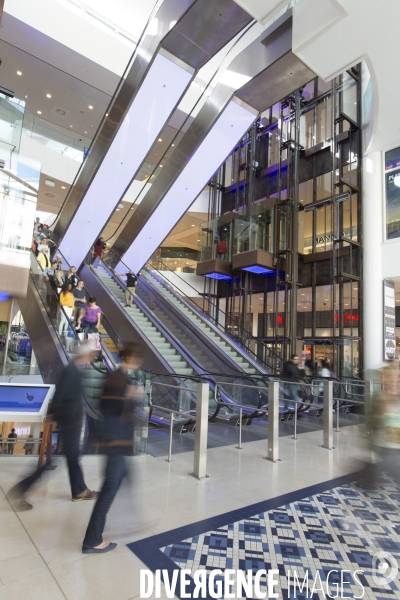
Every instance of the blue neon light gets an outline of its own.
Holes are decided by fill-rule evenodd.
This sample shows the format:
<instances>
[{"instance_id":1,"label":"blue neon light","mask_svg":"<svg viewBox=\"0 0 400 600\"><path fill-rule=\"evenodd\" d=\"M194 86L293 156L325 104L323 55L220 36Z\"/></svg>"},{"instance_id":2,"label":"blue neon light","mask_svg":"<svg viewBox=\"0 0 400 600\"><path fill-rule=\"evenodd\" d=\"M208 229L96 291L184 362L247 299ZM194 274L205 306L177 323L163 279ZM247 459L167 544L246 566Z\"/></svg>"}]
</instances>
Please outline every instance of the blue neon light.
<instances>
[{"instance_id":1,"label":"blue neon light","mask_svg":"<svg viewBox=\"0 0 400 600\"><path fill-rule=\"evenodd\" d=\"M4 292L0 292L0 302L3 302L9 299L9 297L10 297L8 293Z\"/></svg>"},{"instance_id":2,"label":"blue neon light","mask_svg":"<svg viewBox=\"0 0 400 600\"><path fill-rule=\"evenodd\" d=\"M242 270L257 274L261 274L274 273L274 270L272 269L267 268L258 266L249 266L251 267L242 268Z\"/></svg>"},{"instance_id":3,"label":"blue neon light","mask_svg":"<svg viewBox=\"0 0 400 600\"><path fill-rule=\"evenodd\" d=\"M206 277L218 280L232 281L234 279L230 276L229 276L214 272L215 273L212 273L204 275Z\"/></svg>"}]
</instances>

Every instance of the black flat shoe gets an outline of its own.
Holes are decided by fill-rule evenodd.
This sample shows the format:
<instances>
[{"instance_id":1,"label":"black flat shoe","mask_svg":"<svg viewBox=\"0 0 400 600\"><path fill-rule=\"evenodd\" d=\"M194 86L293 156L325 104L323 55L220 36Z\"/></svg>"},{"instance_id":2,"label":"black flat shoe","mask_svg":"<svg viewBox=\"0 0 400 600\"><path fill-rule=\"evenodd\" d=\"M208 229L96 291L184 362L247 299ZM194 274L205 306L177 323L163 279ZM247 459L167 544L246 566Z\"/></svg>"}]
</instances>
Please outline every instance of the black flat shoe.
<instances>
[{"instance_id":1,"label":"black flat shoe","mask_svg":"<svg viewBox=\"0 0 400 600\"><path fill-rule=\"evenodd\" d=\"M117 543L114 543L110 542L106 547L101 549L95 548L86 548L82 547L82 553L87 554L96 554L105 553L113 550L117 547Z\"/></svg>"}]
</instances>

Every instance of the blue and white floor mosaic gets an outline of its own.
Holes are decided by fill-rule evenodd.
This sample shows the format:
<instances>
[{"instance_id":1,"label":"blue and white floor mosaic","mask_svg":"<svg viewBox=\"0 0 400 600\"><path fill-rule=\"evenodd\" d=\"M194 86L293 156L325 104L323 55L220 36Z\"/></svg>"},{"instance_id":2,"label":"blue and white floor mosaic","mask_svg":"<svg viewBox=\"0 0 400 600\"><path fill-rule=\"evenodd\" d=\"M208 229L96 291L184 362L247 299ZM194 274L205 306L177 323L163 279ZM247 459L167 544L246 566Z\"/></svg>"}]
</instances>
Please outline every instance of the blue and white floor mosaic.
<instances>
[{"instance_id":1,"label":"blue and white floor mosaic","mask_svg":"<svg viewBox=\"0 0 400 600\"><path fill-rule=\"evenodd\" d=\"M389 479L383 479L378 487L372 490L355 483L347 483L282 505L263 512L224 524L198 534L158 547L164 555L178 567L193 572L199 570L230 569L256 572L261 569L278 569L280 582L280 598L317 599L328 597L360 597L377 600L400 598L400 575L395 571L400 562L400 495ZM293 580L294 570L300 583L308 576L308 595L305 587L301 593L298 587L296 595L288 585L288 575ZM267 591L265 579L261 589ZM234 596L241 599L247 596Z\"/></svg>"}]
</instances>

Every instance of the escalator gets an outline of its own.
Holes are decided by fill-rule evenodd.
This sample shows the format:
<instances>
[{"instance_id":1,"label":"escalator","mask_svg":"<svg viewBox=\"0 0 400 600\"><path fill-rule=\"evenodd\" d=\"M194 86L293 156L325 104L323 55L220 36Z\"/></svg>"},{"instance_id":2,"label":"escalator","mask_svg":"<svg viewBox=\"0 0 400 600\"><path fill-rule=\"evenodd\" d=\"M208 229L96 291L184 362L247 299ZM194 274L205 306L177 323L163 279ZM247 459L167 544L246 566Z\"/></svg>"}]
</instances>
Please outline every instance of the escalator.
<instances>
[{"instance_id":1,"label":"escalator","mask_svg":"<svg viewBox=\"0 0 400 600\"><path fill-rule=\"evenodd\" d=\"M21 312L37 361L42 378L45 383L55 383L60 373L74 357L74 350L79 341L76 332L71 326L61 335L59 331L59 313L62 309L58 304L57 296L50 286L44 280L40 267L32 252L30 273L26 298L18 299ZM91 364L82 372L83 382L83 400L85 411L90 420L98 421L102 418L98 410L99 402L105 379L110 371L117 365L106 343L109 334L103 333L101 343L101 351L99 360Z\"/></svg>"},{"instance_id":2,"label":"escalator","mask_svg":"<svg viewBox=\"0 0 400 600\"><path fill-rule=\"evenodd\" d=\"M231 393L222 390L222 396L227 408L221 412L221 405L216 402L214 395L215 383L232 381L236 378L242 381L250 376L241 366L242 364L252 373L256 373L256 368L248 365L243 357L237 358L237 363L233 359L234 353L228 345L222 349L216 344L211 344L209 339L200 340L197 330L192 323L189 328L174 328L168 320L168 314L152 309L151 300L149 306L139 288L139 293L134 295L133 307L125 307L125 286L104 262L96 258L94 265L85 264L80 274L91 293L96 297L99 304L109 317L112 326L123 339L142 343L146 366L162 376L175 378L177 384L194 390L200 377L210 384L209 418L228 420L238 411L230 407L235 401ZM259 408L261 402L267 398L264 384L261 396L253 390L244 390L242 401L253 411ZM195 410L195 393L184 394L185 412L193 414ZM181 407L182 397L174 404Z\"/></svg>"}]
</instances>

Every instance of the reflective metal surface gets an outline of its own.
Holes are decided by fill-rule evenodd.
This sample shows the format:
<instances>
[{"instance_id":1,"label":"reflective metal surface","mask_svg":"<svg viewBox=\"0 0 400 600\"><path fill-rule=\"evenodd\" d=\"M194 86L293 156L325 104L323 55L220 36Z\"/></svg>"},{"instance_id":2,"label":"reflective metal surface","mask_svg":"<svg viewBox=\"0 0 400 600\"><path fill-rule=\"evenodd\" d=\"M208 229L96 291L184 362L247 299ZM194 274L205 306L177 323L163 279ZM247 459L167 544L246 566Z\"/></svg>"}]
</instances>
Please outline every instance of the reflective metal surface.
<instances>
[{"instance_id":1,"label":"reflective metal surface","mask_svg":"<svg viewBox=\"0 0 400 600\"><path fill-rule=\"evenodd\" d=\"M278 99L282 97L282 89L286 84L293 90L310 80L313 75L301 62L302 68L294 60L294 56L291 51L292 32L291 23L291 14L289 13L278 26L273 25L275 34L270 43L265 43L265 32L232 61L229 67L230 71L243 74L253 78L250 82L237 91L234 96L254 109L255 117L258 112L267 108L272 104L270 100L275 94L275 88L279 88ZM161 203L165 195L184 170L186 165L232 98L233 89L220 83L216 87L185 134L166 164L132 216L121 230L114 244L114 250L121 257L131 245L155 210ZM254 94L259 83L263 85L264 101ZM291 67L296 68L295 75L290 79ZM183 216L177 211L176 222ZM164 239L168 236L170 231L166 229ZM256 82L252 88L252 80Z\"/></svg>"},{"instance_id":2,"label":"reflective metal surface","mask_svg":"<svg viewBox=\"0 0 400 600\"><path fill-rule=\"evenodd\" d=\"M66 354L60 345L51 323L34 284L30 276L28 284L28 289L26 297L18 300L19 305L30 339L40 370L44 383L55 383L57 376L61 371L69 362Z\"/></svg>"},{"instance_id":3,"label":"reflective metal surface","mask_svg":"<svg viewBox=\"0 0 400 600\"><path fill-rule=\"evenodd\" d=\"M200 68L252 20L252 17L232 0L198 0L170 32L162 42L162 46L174 55L178 57L196 69Z\"/></svg>"},{"instance_id":4,"label":"reflective metal surface","mask_svg":"<svg viewBox=\"0 0 400 600\"><path fill-rule=\"evenodd\" d=\"M59 214L58 220L54 230L57 237L61 239L71 222L73 217L106 153L136 94L156 53L162 39L168 34L171 22L179 20L196 0L164 0L156 15L158 22L157 33L153 35L147 35L139 42L140 48L135 50L133 63L128 66L129 71L126 75L126 79L122 78L113 104L107 111L108 115L103 122L97 137L83 166L68 194Z\"/></svg>"},{"instance_id":5,"label":"reflective metal surface","mask_svg":"<svg viewBox=\"0 0 400 600\"><path fill-rule=\"evenodd\" d=\"M61 239L71 223L72 219L109 147L135 96L161 44L168 52L194 69L198 69L214 55L233 37L253 19L232 0L165 0L155 16L158 22L157 35L145 35L136 54L126 78L122 83L114 102L111 107L81 172L76 182L72 187L61 210L55 229L56 238ZM172 22L177 24L170 30ZM108 215L104 215L106 223ZM119 198L114 200L118 204ZM131 173L133 178L136 173Z\"/></svg>"},{"instance_id":6,"label":"reflective metal surface","mask_svg":"<svg viewBox=\"0 0 400 600\"><path fill-rule=\"evenodd\" d=\"M101 281L95 274L92 269L85 264L80 273L81 278L85 281L85 286L96 299L98 304L106 315L108 319L120 338L124 342L134 342L142 344L143 357L146 368L158 373L163 373L167 374L172 372L170 368L167 364L149 344L148 340L144 337L140 331L128 317L126 311L119 304Z\"/></svg>"}]
</instances>

